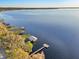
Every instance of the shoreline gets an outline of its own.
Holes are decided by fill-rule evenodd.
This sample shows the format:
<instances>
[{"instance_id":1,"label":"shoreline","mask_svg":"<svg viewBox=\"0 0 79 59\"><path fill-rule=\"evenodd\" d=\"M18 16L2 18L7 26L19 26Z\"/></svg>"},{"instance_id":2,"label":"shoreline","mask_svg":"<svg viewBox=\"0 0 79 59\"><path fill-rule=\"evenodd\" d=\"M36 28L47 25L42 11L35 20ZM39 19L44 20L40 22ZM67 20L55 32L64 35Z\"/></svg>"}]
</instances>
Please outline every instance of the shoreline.
<instances>
[{"instance_id":1,"label":"shoreline","mask_svg":"<svg viewBox=\"0 0 79 59\"><path fill-rule=\"evenodd\" d=\"M23 10L36 9L79 9L79 7L0 7L0 11L9 10Z\"/></svg>"},{"instance_id":2,"label":"shoreline","mask_svg":"<svg viewBox=\"0 0 79 59\"><path fill-rule=\"evenodd\" d=\"M0 7L0 12L5 11L18 10L52 10L65 9L79 9L79 7L27 7L29 8L25 7L27 8L21 7Z\"/></svg>"}]
</instances>

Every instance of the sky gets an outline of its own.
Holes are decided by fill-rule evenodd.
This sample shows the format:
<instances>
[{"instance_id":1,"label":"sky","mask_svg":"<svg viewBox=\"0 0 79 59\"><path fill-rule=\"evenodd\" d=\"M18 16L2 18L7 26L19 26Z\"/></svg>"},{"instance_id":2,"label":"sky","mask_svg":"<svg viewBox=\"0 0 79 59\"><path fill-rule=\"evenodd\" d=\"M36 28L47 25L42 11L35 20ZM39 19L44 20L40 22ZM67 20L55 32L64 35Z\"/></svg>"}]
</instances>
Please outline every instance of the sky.
<instances>
[{"instance_id":1,"label":"sky","mask_svg":"<svg viewBox=\"0 0 79 59\"><path fill-rule=\"evenodd\" d=\"M48 7L61 6L79 6L79 0L0 0L0 6L13 6L26 7Z\"/></svg>"}]
</instances>

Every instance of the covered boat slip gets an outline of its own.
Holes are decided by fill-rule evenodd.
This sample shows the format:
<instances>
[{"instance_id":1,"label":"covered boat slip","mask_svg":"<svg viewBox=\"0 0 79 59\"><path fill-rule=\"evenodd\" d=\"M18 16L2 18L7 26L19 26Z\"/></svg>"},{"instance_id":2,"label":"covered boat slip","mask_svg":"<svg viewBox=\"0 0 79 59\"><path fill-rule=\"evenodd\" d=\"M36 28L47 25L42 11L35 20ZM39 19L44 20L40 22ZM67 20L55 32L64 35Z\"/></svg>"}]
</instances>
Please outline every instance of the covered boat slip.
<instances>
[{"instance_id":1,"label":"covered boat slip","mask_svg":"<svg viewBox=\"0 0 79 59\"><path fill-rule=\"evenodd\" d=\"M47 44L43 44L43 46L34 52L32 52L33 46L35 42L36 42L38 38L29 34L25 34L24 32L20 34L21 31L24 31L24 27L23 29L21 28L22 29L18 28L20 29L19 33L18 30L16 30L16 27L13 27L13 28L12 30L12 25L11 27L10 24L6 25L8 24L3 21L0 21L0 59L45 59L45 55L43 51L44 48L48 48L50 46ZM15 29L15 31L13 30L14 29Z\"/></svg>"}]
</instances>

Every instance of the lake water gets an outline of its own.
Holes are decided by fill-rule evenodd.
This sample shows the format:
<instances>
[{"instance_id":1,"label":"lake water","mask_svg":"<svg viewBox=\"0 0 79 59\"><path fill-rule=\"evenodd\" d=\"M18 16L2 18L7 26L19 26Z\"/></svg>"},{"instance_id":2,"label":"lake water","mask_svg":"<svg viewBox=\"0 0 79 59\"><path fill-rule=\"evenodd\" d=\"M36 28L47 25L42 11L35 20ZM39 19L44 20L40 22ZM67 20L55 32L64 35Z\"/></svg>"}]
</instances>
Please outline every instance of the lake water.
<instances>
[{"instance_id":1,"label":"lake water","mask_svg":"<svg viewBox=\"0 0 79 59\"><path fill-rule=\"evenodd\" d=\"M11 24L12 25L20 27L23 26L25 27L26 31L27 32L37 37L38 37L38 39L37 43L34 48L33 50L36 50L41 47L43 43L47 43L51 46L49 48L44 50L46 55L46 59L79 59L79 9L70 9L70 10L68 9L64 10L66 9L62 9L54 10L56 9L53 9L49 10L21 10L11 11L1 12L0 14L0 18L5 19L5 21Z\"/></svg>"}]
</instances>

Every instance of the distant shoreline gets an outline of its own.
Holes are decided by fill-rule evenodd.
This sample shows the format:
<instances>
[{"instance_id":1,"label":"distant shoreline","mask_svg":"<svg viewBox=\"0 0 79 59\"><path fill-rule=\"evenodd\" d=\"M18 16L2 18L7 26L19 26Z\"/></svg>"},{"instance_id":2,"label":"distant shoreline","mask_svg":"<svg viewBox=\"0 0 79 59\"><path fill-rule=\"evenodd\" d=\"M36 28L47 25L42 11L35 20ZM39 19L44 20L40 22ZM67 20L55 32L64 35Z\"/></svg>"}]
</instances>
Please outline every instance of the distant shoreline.
<instances>
[{"instance_id":1,"label":"distant shoreline","mask_svg":"<svg viewBox=\"0 0 79 59\"><path fill-rule=\"evenodd\" d=\"M28 7L30 8L17 7L0 7L0 11L13 10L30 10L43 9L79 9L79 7L43 7L45 8L41 7L36 8L32 8Z\"/></svg>"}]
</instances>

